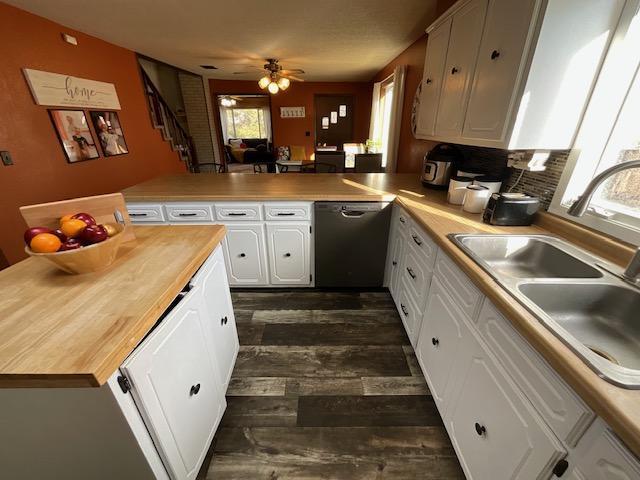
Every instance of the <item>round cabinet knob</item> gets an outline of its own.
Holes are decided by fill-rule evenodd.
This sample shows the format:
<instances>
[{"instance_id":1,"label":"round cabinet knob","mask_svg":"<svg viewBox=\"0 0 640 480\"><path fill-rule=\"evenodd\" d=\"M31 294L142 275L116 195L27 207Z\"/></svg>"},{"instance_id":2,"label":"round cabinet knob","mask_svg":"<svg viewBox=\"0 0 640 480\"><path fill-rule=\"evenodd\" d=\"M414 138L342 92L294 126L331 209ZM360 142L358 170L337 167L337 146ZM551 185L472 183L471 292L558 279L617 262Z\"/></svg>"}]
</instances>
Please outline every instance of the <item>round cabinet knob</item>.
<instances>
[{"instance_id":1,"label":"round cabinet knob","mask_svg":"<svg viewBox=\"0 0 640 480\"><path fill-rule=\"evenodd\" d=\"M475 424L475 428L476 432L479 436L484 436L482 435L486 434L486 430L485 426L481 425L480 424L476 422Z\"/></svg>"},{"instance_id":2,"label":"round cabinet knob","mask_svg":"<svg viewBox=\"0 0 640 480\"><path fill-rule=\"evenodd\" d=\"M190 396L196 395L199 393L201 386L199 382L198 384L194 385L191 386L190 391Z\"/></svg>"},{"instance_id":3,"label":"round cabinet knob","mask_svg":"<svg viewBox=\"0 0 640 480\"><path fill-rule=\"evenodd\" d=\"M432 83L432 79L431 78L427 78L425 81L426 84L430 84Z\"/></svg>"},{"instance_id":4,"label":"round cabinet knob","mask_svg":"<svg viewBox=\"0 0 640 480\"><path fill-rule=\"evenodd\" d=\"M246 257L246 254L244 253L240 253L240 255L238 255L242 258Z\"/></svg>"},{"instance_id":5,"label":"round cabinet knob","mask_svg":"<svg viewBox=\"0 0 640 480\"><path fill-rule=\"evenodd\" d=\"M289 253L285 253L284 256L287 257L291 257L291 254Z\"/></svg>"},{"instance_id":6,"label":"round cabinet knob","mask_svg":"<svg viewBox=\"0 0 640 480\"><path fill-rule=\"evenodd\" d=\"M497 50L493 50L490 58L493 60L497 59L500 55L500 52Z\"/></svg>"},{"instance_id":7,"label":"round cabinet knob","mask_svg":"<svg viewBox=\"0 0 640 480\"><path fill-rule=\"evenodd\" d=\"M451 71L452 76L453 75L459 72L459 69L457 67L453 67Z\"/></svg>"},{"instance_id":8,"label":"round cabinet knob","mask_svg":"<svg viewBox=\"0 0 640 480\"><path fill-rule=\"evenodd\" d=\"M432 339L432 343L434 346L438 346L439 344L439 339L434 337Z\"/></svg>"},{"instance_id":9,"label":"round cabinet knob","mask_svg":"<svg viewBox=\"0 0 640 480\"><path fill-rule=\"evenodd\" d=\"M395 266L397 266L397 261L392 261L392 265Z\"/></svg>"},{"instance_id":10,"label":"round cabinet knob","mask_svg":"<svg viewBox=\"0 0 640 480\"><path fill-rule=\"evenodd\" d=\"M224 316L226 317L221 318L221 325L226 325L228 321L228 317Z\"/></svg>"}]
</instances>

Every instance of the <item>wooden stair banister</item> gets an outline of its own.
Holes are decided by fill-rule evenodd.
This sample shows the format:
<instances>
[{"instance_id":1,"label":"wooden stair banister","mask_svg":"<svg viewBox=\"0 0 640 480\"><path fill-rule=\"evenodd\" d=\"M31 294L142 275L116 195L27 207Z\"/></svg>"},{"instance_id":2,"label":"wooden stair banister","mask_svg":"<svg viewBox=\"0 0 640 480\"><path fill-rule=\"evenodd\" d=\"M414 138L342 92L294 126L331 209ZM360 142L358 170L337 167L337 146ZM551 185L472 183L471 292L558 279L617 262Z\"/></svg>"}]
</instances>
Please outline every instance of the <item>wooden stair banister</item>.
<instances>
[{"instance_id":1,"label":"wooden stair banister","mask_svg":"<svg viewBox=\"0 0 640 480\"><path fill-rule=\"evenodd\" d=\"M142 67L140 69L148 102L151 119L153 126L161 131L162 136L165 141L169 142L173 150L177 152L181 161L184 161L188 171L195 172L199 171L197 158L192 138L179 122L175 114L164 99L159 91Z\"/></svg>"}]
</instances>

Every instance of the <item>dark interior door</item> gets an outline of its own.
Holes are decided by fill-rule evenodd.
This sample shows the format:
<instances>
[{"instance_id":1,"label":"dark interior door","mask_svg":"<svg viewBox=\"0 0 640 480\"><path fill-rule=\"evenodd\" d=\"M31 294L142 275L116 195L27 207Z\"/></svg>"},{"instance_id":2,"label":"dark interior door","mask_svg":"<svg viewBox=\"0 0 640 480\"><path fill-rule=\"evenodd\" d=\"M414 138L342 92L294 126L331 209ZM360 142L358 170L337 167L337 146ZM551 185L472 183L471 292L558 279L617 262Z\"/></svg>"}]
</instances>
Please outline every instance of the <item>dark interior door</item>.
<instances>
[{"instance_id":1,"label":"dark interior door","mask_svg":"<svg viewBox=\"0 0 640 480\"><path fill-rule=\"evenodd\" d=\"M317 94L315 97L315 122L316 144L325 144L329 146L336 146L342 151L344 143L351 143L355 141L353 132L354 128L354 97L351 95L341 95ZM329 118L328 128L323 128L322 118ZM337 119L337 123L331 123L332 112L336 112ZM346 116L340 116L340 112L341 106L346 109Z\"/></svg>"}]
</instances>

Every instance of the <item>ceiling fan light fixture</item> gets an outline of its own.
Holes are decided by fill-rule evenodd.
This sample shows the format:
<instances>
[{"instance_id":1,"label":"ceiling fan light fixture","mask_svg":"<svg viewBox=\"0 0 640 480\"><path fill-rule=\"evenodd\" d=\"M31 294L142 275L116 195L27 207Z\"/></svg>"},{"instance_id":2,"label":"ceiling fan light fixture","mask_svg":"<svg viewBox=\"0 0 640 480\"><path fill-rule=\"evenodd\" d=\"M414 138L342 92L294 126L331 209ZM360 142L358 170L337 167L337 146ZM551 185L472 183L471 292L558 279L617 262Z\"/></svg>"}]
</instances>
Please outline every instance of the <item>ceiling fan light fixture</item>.
<instances>
[{"instance_id":1,"label":"ceiling fan light fixture","mask_svg":"<svg viewBox=\"0 0 640 480\"><path fill-rule=\"evenodd\" d=\"M272 94L277 94L280 88L276 82L270 82L268 85L268 91Z\"/></svg>"},{"instance_id":2,"label":"ceiling fan light fixture","mask_svg":"<svg viewBox=\"0 0 640 480\"><path fill-rule=\"evenodd\" d=\"M277 84L280 89L284 91L285 90L290 86L290 81L289 79L285 77L281 77L278 81Z\"/></svg>"},{"instance_id":3,"label":"ceiling fan light fixture","mask_svg":"<svg viewBox=\"0 0 640 480\"><path fill-rule=\"evenodd\" d=\"M271 79L267 76L263 76L258 82L259 87L262 89L264 89L268 87L271 82Z\"/></svg>"}]
</instances>

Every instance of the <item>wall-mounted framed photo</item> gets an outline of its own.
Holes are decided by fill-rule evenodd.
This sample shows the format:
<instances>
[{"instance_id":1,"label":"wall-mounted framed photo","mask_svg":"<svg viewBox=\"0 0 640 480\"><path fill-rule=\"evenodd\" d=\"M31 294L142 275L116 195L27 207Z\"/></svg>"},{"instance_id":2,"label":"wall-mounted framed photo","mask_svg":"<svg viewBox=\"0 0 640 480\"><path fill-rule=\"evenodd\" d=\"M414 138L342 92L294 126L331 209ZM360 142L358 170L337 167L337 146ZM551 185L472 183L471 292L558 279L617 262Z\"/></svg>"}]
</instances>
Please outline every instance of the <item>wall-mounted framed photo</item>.
<instances>
[{"instance_id":1,"label":"wall-mounted framed photo","mask_svg":"<svg viewBox=\"0 0 640 480\"><path fill-rule=\"evenodd\" d=\"M98 158L99 154L84 111L80 110L49 109L49 113L53 123L59 140L63 148L68 162L73 163Z\"/></svg>"},{"instance_id":2,"label":"wall-mounted framed photo","mask_svg":"<svg viewBox=\"0 0 640 480\"><path fill-rule=\"evenodd\" d=\"M117 112L109 111L89 111L97 135L101 145L103 153L105 157L125 154L129 153L125 140Z\"/></svg>"}]
</instances>

